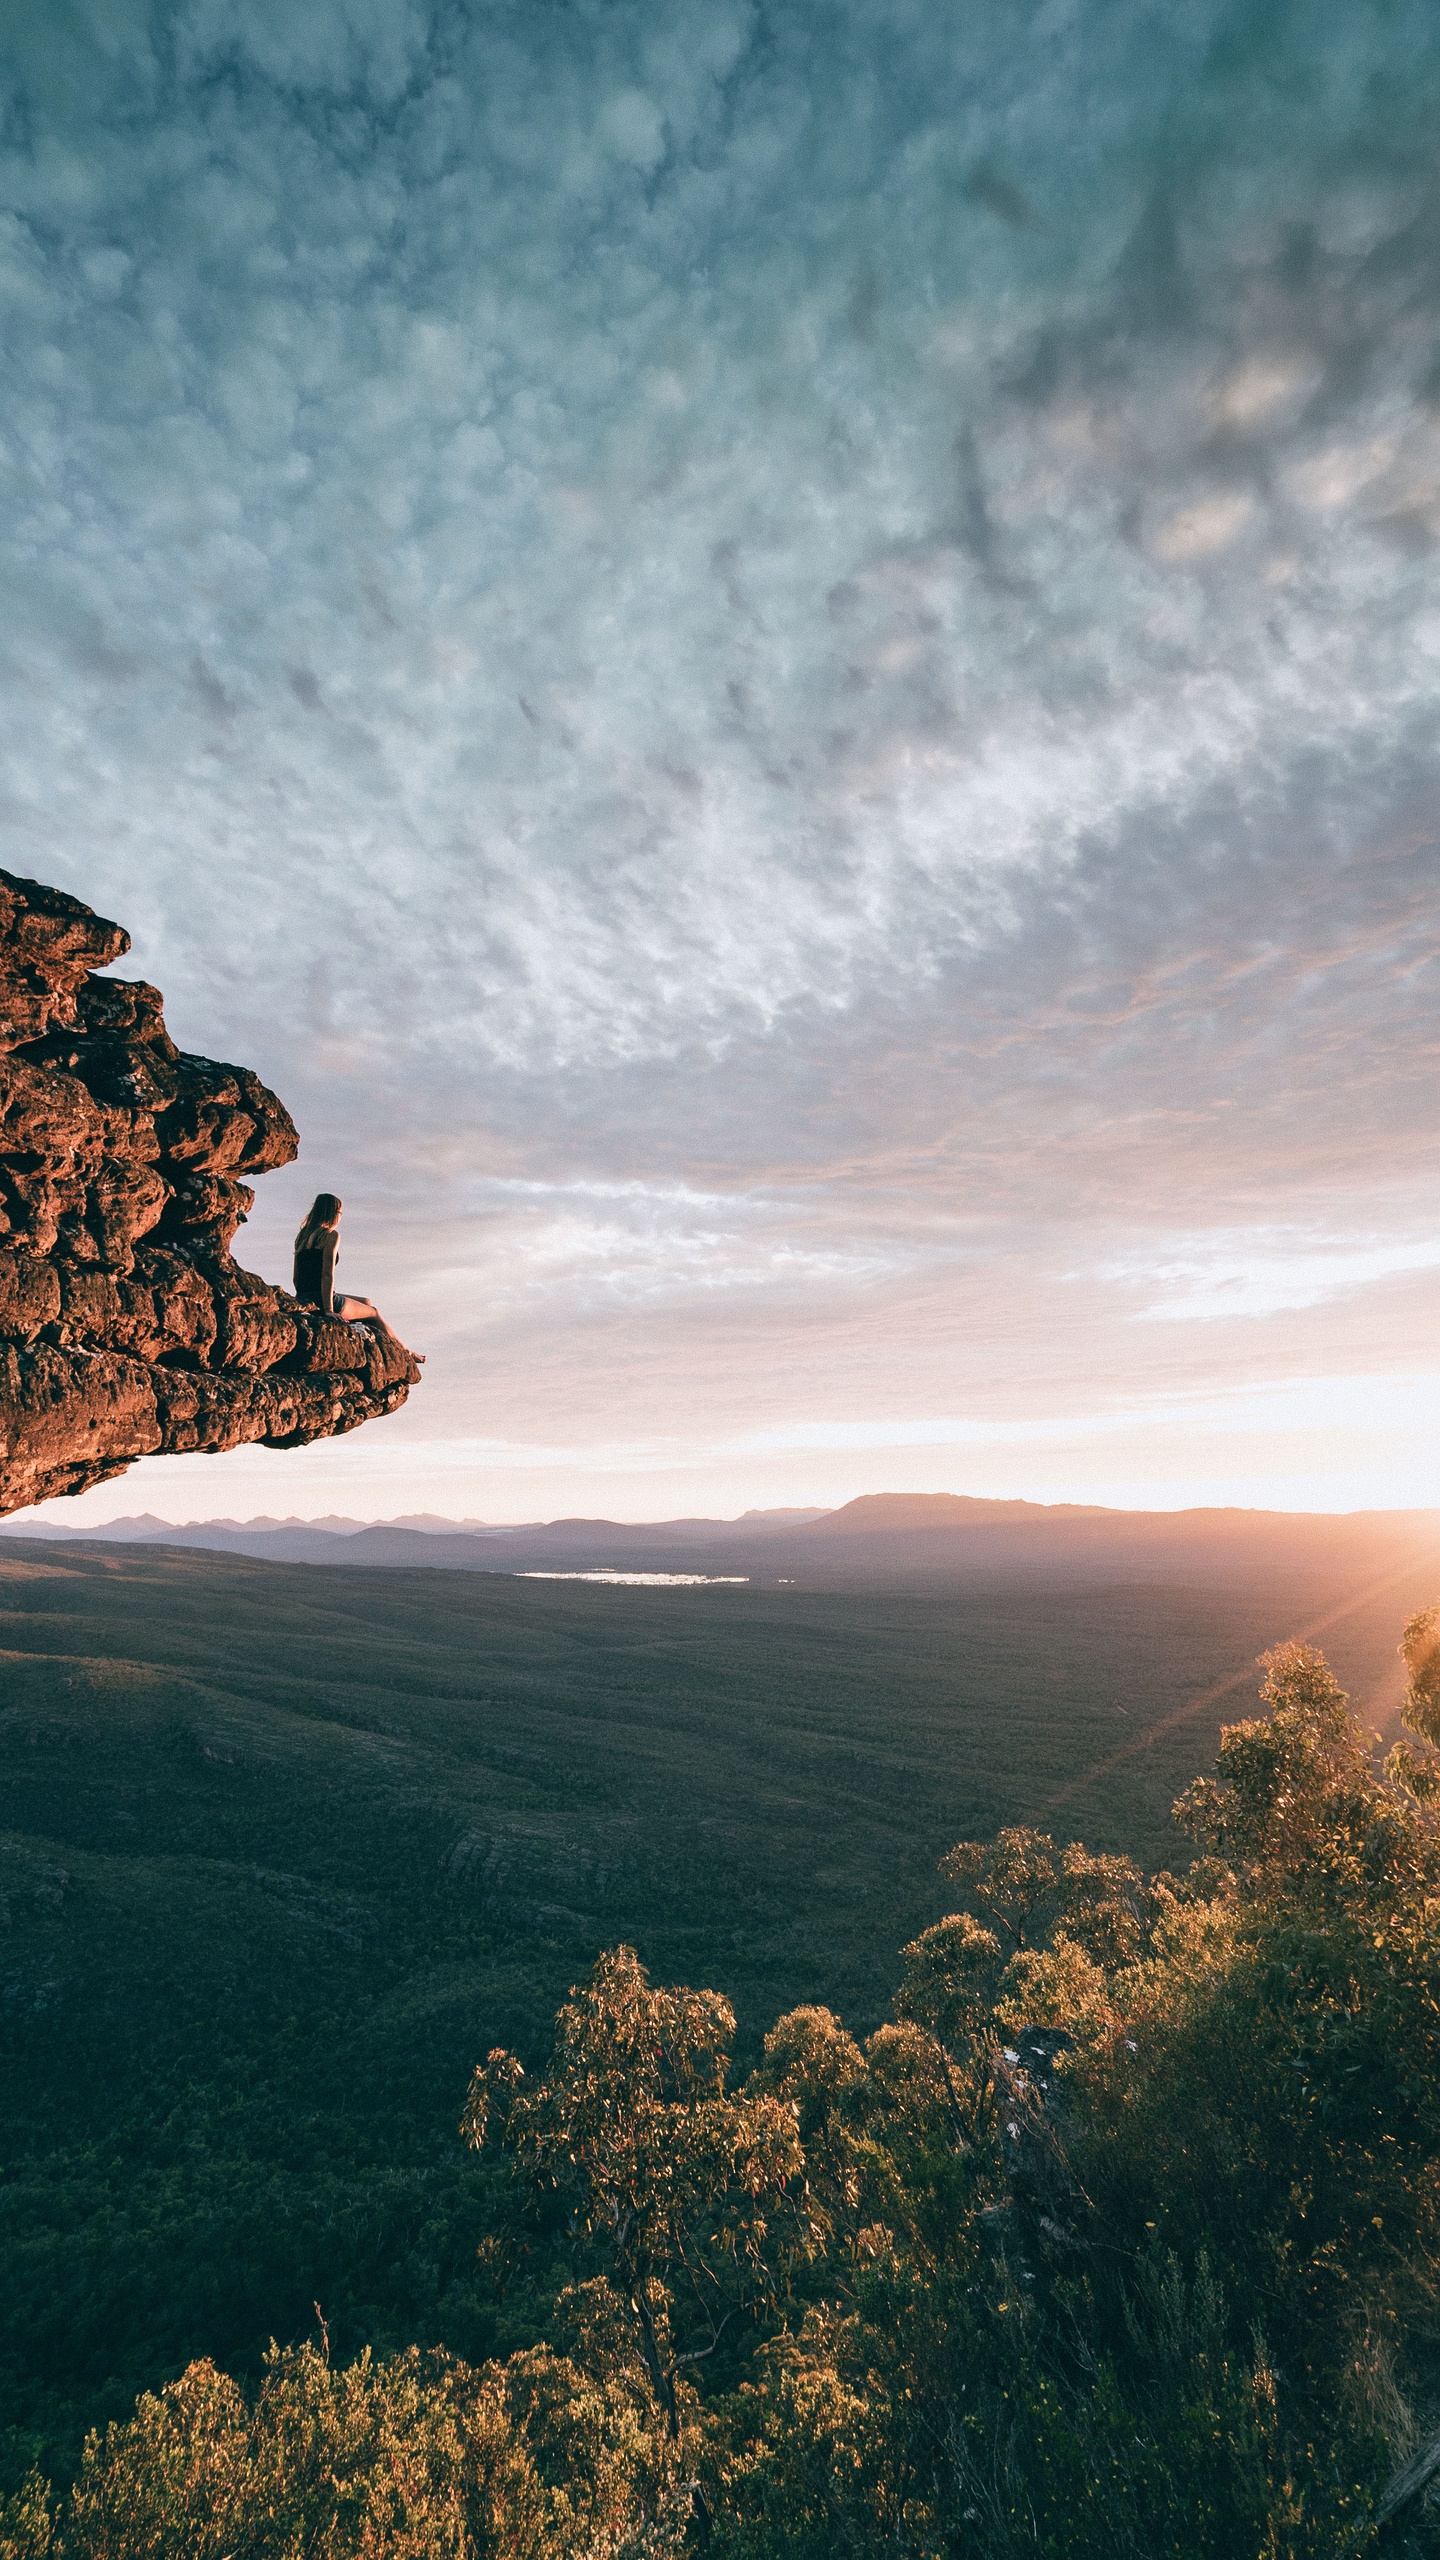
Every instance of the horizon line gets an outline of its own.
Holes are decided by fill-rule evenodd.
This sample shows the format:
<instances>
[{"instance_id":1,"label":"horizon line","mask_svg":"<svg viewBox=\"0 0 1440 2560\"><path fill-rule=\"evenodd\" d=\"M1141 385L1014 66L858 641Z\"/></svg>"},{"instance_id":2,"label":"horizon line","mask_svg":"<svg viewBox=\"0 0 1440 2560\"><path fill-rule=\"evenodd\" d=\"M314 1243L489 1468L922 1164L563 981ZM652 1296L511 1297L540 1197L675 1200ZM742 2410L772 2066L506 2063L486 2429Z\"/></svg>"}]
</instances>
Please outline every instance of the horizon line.
<instances>
[{"instance_id":1,"label":"horizon line","mask_svg":"<svg viewBox=\"0 0 1440 2560\"><path fill-rule=\"evenodd\" d=\"M800 1526L837 1518L864 1505L895 1504L956 1505L989 1512L1082 1513L1114 1519L1224 1517L1282 1520L1393 1518L1440 1519L1440 1504L1299 1508L1230 1503L1162 1503L1145 1506L897 1489L854 1496L839 1504L752 1506L737 1514L685 1512L660 1516L573 1512L505 1521L416 1511L370 1518L331 1510L319 1515L209 1515L178 1520L150 1511L113 1514L103 1520L69 1525L50 1519L30 1523L29 1534L78 1539L124 1528L251 1531L312 1530L335 1535L387 1528L405 1529L418 1534L453 1533L503 1536L524 1531L584 1525L620 1529L659 1529L685 1525L741 1528L746 1522L792 1522ZM0 1534L26 1534L26 1511L0 1518Z\"/></svg>"}]
</instances>

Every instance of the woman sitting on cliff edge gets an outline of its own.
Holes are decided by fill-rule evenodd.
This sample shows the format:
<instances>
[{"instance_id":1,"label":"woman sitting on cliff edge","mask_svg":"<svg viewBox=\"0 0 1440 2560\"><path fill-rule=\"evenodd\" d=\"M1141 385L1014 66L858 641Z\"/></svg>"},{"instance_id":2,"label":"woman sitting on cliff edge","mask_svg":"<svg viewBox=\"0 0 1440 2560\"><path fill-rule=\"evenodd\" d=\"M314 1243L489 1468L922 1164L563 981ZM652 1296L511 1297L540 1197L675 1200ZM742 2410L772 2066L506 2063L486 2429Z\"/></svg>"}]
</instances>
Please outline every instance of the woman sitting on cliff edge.
<instances>
[{"instance_id":1,"label":"woman sitting on cliff edge","mask_svg":"<svg viewBox=\"0 0 1440 2560\"><path fill-rule=\"evenodd\" d=\"M378 1311L367 1298L335 1293L334 1280L342 1202L336 1195L324 1192L317 1195L295 1240L293 1294L299 1302L348 1323L378 1317Z\"/></svg>"}]
</instances>

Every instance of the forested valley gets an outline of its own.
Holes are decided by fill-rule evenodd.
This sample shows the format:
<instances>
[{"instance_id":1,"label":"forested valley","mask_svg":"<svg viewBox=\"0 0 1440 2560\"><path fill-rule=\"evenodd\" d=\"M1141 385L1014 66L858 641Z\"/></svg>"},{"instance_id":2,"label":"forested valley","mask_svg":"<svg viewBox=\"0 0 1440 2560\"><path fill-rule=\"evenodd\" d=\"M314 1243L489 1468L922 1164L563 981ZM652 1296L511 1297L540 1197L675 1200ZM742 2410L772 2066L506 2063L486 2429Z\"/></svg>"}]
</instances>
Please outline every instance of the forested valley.
<instances>
[{"instance_id":1,"label":"forested valley","mask_svg":"<svg viewBox=\"0 0 1440 2560\"><path fill-rule=\"evenodd\" d=\"M1440 1611L1427 1609L1405 1627L1408 1734L1382 1759L1319 1651L1297 1641L1267 1655L1261 1717L1226 1728L1214 1772L1181 1796L1173 1872L1013 1824L946 1856L950 1909L907 1944L889 2018L862 2037L813 2004L779 2018L752 2068L733 2069L734 2012L717 1991L659 1985L627 1944L605 1951L560 2007L551 2055L530 2068L500 2047L476 2066L455 2151L473 2164L464 2204L493 2346L476 2361L436 2348L335 2354L323 2323L240 2380L202 2359L90 2437L68 2485L31 2473L3 2509L6 2560L455 2554L506 2560L664 2560L667 2554L1094 2555L1216 2560L1439 2548L1425 2493L1440 2452Z\"/></svg>"}]
</instances>

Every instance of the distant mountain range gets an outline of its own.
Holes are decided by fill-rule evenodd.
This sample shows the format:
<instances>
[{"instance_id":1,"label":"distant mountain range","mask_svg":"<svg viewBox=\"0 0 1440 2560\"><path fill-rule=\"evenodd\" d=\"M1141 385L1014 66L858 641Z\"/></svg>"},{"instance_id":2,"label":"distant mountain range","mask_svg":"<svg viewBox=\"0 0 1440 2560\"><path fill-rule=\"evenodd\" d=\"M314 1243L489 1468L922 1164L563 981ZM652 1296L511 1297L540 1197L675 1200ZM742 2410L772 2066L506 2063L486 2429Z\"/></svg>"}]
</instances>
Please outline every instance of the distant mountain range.
<instances>
[{"instance_id":1,"label":"distant mountain range","mask_svg":"<svg viewBox=\"0 0 1440 2560\"><path fill-rule=\"evenodd\" d=\"M280 1563L506 1573L670 1570L816 1585L1033 1577L1062 1582L1160 1581L1236 1587L1287 1579L1341 1591L1433 1557L1440 1597L1440 1511L1297 1514L1214 1508L1152 1513L939 1494L866 1495L836 1509L753 1510L734 1519L686 1518L640 1524L579 1517L510 1526L417 1513L378 1523L345 1518L221 1520L173 1524L146 1513L86 1531L17 1517L3 1525L5 1537L54 1542L143 1543L243 1554Z\"/></svg>"},{"instance_id":2,"label":"distant mountain range","mask_svg":"<svg viewBox=\"0 0 1440 2560\"><path fill-rule=\"evenodd\" d=\"M735 1520L672 1521L653 1524L612 1524L609 1520L499 1525L474 1518L453 1519L430 1513L409 1514L372 1522L335 1514L313 1517L259 1515L245 1522L225 1517L204 1522L170 1523L152 1513L127 1516L95 1528L72 1528L50 1520L25 1528L22 1517L5 1521L0 1528L33 1537L132 1542L227 1546L235 1538L303 1531L348 1538L368 1531L395 1530L430 1535L471 1535L497 1539L520 1538L555 1529L571 1528L632 1530L638 1526L656 1534L699 1528L722 1531L752 1526L805 1525L832 1515L814 1507L748 1511Z\"/></svg>"}]
</instances>

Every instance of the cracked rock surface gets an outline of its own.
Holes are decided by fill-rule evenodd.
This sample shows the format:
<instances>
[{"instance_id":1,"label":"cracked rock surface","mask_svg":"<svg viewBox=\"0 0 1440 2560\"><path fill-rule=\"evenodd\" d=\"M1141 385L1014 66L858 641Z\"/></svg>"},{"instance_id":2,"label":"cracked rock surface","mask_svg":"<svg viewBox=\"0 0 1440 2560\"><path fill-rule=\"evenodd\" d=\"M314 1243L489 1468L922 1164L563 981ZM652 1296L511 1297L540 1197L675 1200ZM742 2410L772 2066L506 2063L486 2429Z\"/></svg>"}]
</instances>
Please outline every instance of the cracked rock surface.
<instances>
[{"instance_id":1,"label":"cracked rock surface","mask_svg":"<svg viewBox=\"0 0 1440 2560\"><path fill-rule=\"evenodd\" d=\"M0 870L0 1514L91 1487L145 1455L224 1450L250 1441L285 1448L349 1430L402 1404L420 1372L412 1355L380 1321L359 1328L326 1318L238 1266L229 1247L254 1197L246 1179L294 1159L298 1137L286 1109L251 1071L178 1051L165 1030L160 993L146 984L93 976L129 948L125 932L64 893Z\"/></svg>"}]
</instances>

